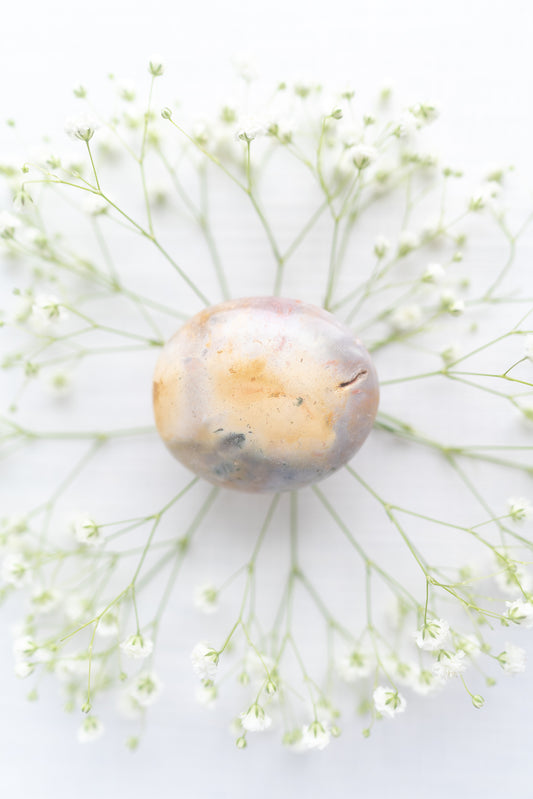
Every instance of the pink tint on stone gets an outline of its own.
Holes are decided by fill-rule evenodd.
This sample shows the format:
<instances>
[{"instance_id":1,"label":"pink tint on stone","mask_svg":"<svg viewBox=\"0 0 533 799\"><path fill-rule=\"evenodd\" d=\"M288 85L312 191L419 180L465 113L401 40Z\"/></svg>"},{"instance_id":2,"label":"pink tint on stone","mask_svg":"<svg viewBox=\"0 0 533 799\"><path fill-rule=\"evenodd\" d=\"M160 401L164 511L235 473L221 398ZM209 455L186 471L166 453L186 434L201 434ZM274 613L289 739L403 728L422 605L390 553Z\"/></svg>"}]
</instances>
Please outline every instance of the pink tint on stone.
<instances>
[{"instance_id":1,"label":"pink tint on stone","mask_svg":"<svg viewBox=\"0 0 533 799\"><path fill-rule=\"evenodd\" d=\"M249 492L291 491L322 479L349 461L370 433L377 411L379 396L378 378L369 354L351 330L321 308L292 299L270 297L236 299L206 309L189 320L165 345L156 365L153 388L154 413L158 432L171 453L190 470L217 485Z\"/></svg>"}]
</instances>

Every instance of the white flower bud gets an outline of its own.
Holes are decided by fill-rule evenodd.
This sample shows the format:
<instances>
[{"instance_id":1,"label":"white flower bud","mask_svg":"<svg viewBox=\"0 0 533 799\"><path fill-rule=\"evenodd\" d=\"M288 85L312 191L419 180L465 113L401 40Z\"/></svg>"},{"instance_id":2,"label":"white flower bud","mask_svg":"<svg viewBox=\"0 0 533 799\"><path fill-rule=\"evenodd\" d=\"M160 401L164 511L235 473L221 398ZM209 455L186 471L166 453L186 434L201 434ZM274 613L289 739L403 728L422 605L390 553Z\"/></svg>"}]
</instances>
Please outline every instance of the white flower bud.
<instances>
[{"instance_id":1,"label":"white flower bud","mask_svg":"<svg viewBox=\"0 0 533 799\"><path fill-rule=\"evenodd\" d=\"M199 642L193 649L191 653L191 661L194 672L203 680L214 680L216 676L218 661L218 654L210 645L205 642Z\"/></svg>"},{"instance_id":2,"label":"white flower bud","mask_svg":"<svg viewBox=\"0 0 533 799\"><path fill-rule=\"evenodd\" d=\"M15 674L18 678L23 679L27 678L29 676L34 672L35 668L34 664L24 661L20 661L15 664Z\"/></svg>"},{"instance_id":3,"label":"white flower bud","mask_svg":"<svg viewBox=\"0 0 533 799\"><path fill-rule=\"evenodd\" d=\"M301 742L304 749L316 749L321 750L325 748L330 742L332 732L325 723L317 721L316 720L302 729L302 737Z\"/></svg>"},{"instance_id":4,"label":"white flower bud","mask_svg":"<svg viewBox=\"0 0 533 799\"><path fill-rule=\"evenodd\" d=\"M129 687L128 692L129 696L137 702L142 707L146 707L152 704L158 699L162 689L162 684L155 673L145 671L137 675Z\"/></svg>"},{"instance_id":5,"label":"white flower bud","mask_svg":"<svg viewBox=\"0 0 533 799\"><path fill-rule=\"evenodd\" d=\"M16 657L22 657L31 658L36 653L38 646L36 642L30 636L24 635L15 639L13 643L13 652Z\"/></svg>"},{"instance_id":6,"label":"white flower bud","mask_svg":"<svg viewBox=\"0 0 533 799\"><path fill-rule=\"evenodd\" d=\"M374 254L380 259L382 259L390 248L390 243L386 237L381 235L376 238L374 245Z\"/></svg>"},{"instance_id":7,"label":"white flower bud","mask_svg":"<svg viewBox=\"0 0 533 799\"><path fill-rule=\"evenodd\" d=\"M20 220L12 214L6 211L0 211L0 237L6 239L14 237L16 229L20 226Z\"/></svg>"},{"instance_id":8,"label":"white flower bud","mask_svg":"<svg viewBox=\"0 0 533 799\"><path fill-rule=\"evenodd\" d=\"M72 381L71 374L63 369L55 369L52 371L47 373L46 378L46 383L51 393L55 396L63 396L69 393L72 387Z\"/></svg>"},{"instance_id":9,"label":"white flower bud","mask_svg":"<svg viewBox=\"0 0 533 799\"><path fill-rule=\"evenodd\" d=\"M337 664L337 669L339 674L344 681L350 683L369 675L375 666L375 657L369 652L359 649L355 649L349 654L340 658Z\"/></svg>"},{"instance_id":10,"label":"white flower bud","mask_svg":"<svg viewBox=\"0 0 533 799\"><path fill-rule=\"evenodd\" d=\"M452 291L446 290L441 292L440 297L440 301L441 309L455 316L457 316L463 313L465 309L464 300L458 299Z\"/></svg>"},{"instance_id":11,"label":"white flower bud","mask_svg":"<svg viewBox=\"0 0 533 799\"><path fill-rule=\"evenodd\" d=\"M205 584L196 588L194 595L194 604L198 609L207 614L215 613L218 609L218 593L216 588L211 584Z\"/></svg>"},{"instance_id":12,"label":"white flower bud","mask_svg":"<svg viewBox=\"0 0 533 799\"><path fill-rule=\"evenodd\" d=\"M104 542L100 529L94 520L83 514L81 514L72 520L71 524L71 528L75 538L80 543L87 546L98 546Z\"/></svg>"},{"instance_id":13,"label":"white flower bud","mask_svg":"<svg viewBox=\"0 0 533 799\"><path fill-rule=\"evenodd\" d=\"M514 521L522 521L533 518L533 507L529 501L530 500L520 497L522 498L509 498L507 501L509 514Z\"/></svg>"},{"instance_id":14,"label":"white flower bud","mask_svg":"<svg viewBox=\"0 0 533 799\"><path fill-rule=\"evenodd\" d=\"M254 118L247 118L241 122L235 134L235 138L249 143L255 139L258 136L266 134L269 126L262 122Z\"/></svg>"},{"instance_id":15,"label":"white flower bud","mask_svg":"<svg viewBox=\"0 0 533 799\"><path fill-rule=\"evenodd\" d=\"M45 331L53 325L66 318L68 314L58 298L53 295L38 295L35 299L32 306L31 321L35 328L41 332Z\"/></svg>"},{"instance_id":16,"label":"white flower bud","mask_svg":"<svg viewBox=\"0 0 533 799\"><path fill-rule=\"evenodd\" d=\"M3 559L0 574L2 578L7 584L17 588L21 587L31 581L31 566L25 557L19 553L10 553Z\"/></svg>"},{"instance_id":17,"label":"white flower bud","mask_svg":"<svg viewBox=\"0 0 533 799\"><path fill-rule=\"evenodd\" d=\"M215 685L208 682L209 683L204 683L199 686L196 691L196 698L199 703L210 709L215 706L218 695L218 691Z\"/></svg>"},{"instance_id":18,"label":"white flower bud","mask_svg":"<svg viewBox=\"0 0 533 799\"><path fill-rule=\"evenodd\" d=\"M164 71L164 65L163 60L159 54L153 54L149 60L149 64L148 69L150 74L154 77L163 75Z\"/></svg>"},{"instance_id":19,"label":"white flower bud","mask_svg":"<svg viewBox=\"0 0 533 799\"><path fill-rule=\"evenodd\" d=\"M98 718L92 715L87 715L84 719L78 731L77 736L79 743L85 743L92 742L100 737L104 731L104 726Z\"/></svg>"},{"instance_id":20,"label":"white flower bud","mask_svg":"<svg viewBox=\"0 0 533 799\"><path fill-rule=\"evenodd\" d=\"M438 108L434 104L427 102L419 103L409 108L410 113L422 124L429 124L438 118L439 114Z\"/></svg>"},{"instance_id":21,"label":"white flower bud","mask_svg":"<svg viewBox=\"0 0 533 799\"><path fill-rule=\"evenodd\" d=\"M440 354L445 365L448 366L457 360L461 357L462 351L460 345L456 342L452 342L441 350Z\"/></svg>"},{"instance_id":22,"label":"white flower bud","mask_svg":"<svg viewBox=\"0 0 533 799\"><path fill-rule=\"evenodd\" d=\"M453 653L442 650L439 653L437 662L433 666L433 673L440 679L445 680L458 675L466 670L467 665L464 661L465 657L465 652L461 650Z\"/></svg>"},{"instance_id":23,"label":"white flower bud","mask_svg":"<svg viewBox=\"0 0 533 799\"><path fill-rule=\"evenodd\" d=\"M525 628L533 628L533 604L522 600L517 600L513 602L506 602L507 610L507 620Z\"/></svg>"},{"instance_id":24,"label":"white flower bud","mask_svg":"<svg viewBox=\"0 0 533 799\"><path fill-rule=\"evenodd\" d=\"M70 137L82 141L89 142L100 125L94 117L87 113L85 113L68 118L65 124L65 131Z\"/></svg>"},{"instance_id":25,"label":"white flower bud","mask_svg":"<svg viewBox=\"0 0 533 799\"><path fill-rule=\"evenodd\" d=\"M136 92L135 86L132 82L126 81L120 81L117 86L119 96L127 102L131 102L135 100Z\"/></svg>"},{"instance_id":26,"label":"white flower bud","mask_svg":"<svg viewBox=\"0 0 533 799\"><path fill-rule=\"evenodd\" d=\"M83 208L88 215L95 216L99 216L105 214L109 208L108 202L102 197L96 194L88 194L83 203Z\"/></svg>"},{"instance_id":27,"label":"white flower bud","mask_svg":"<svg viewBox=\"0 0 533 799\"><path fill-rule=\"evenodd\" d=\"M30 602L33 612L39 615L49 613L56 609L63 599L63 595L59 590L52 588L35 591L30 598Z\"/></svg>"},{"instance_id":28,"label":"white flower bud","mask_svg":"<svg viewBox=\"0 0 533 799\"><path fill-rule=\"evenodd\" d=\"M420 649L428 651L434 651L441 648L449 634L449 623L443 619L427 621L420 630L415 633L415 642Z\"/></svg>"},{"instance_id":29,"label":"white flower bud","mask_svg":"<svg viewBox=\"0 0 533 799\"><path fill-rule=\"evenodd\" d=\"M135 659L145 659L153 652L153 642L149 639L144 637L140 634L133 634L120 644L121 651L128 657Z\"/></svg>"},{"instance_id":30,"label":"white flower bud","mask_svg":"<svg viewBox=\"0 0 533 799\"><path fill-rule=\"evenodd\" d=\"M420 241L418 235L412 231L405 230L401 232L398 241L398 256L403 257L419 246Z\"/></svg>"},{"instance_id":31,"label":"white flower bud","mask_svg":"<svg viewBox=\"0 0 533 799\"><path fill-rule=\"evenodd\" d=\"M257 703L253 703L247 711L240 714L241 724L244 729L251 732L259 731L263 731L270 727L272 720L265 712L263 708Z\"/></svg>"},{"instance_id":32,"label":"white flower bud","mask_svg":"<svg viewBox=\"0 0 533 799\"><path fill-rule=\"evenodd\" d=\"M499 654L497 658L503 670L508 674L512 674L524 672L526 667L526 651L523 649L510 643L505 643L505 650Z\"/></svg>"},{"instance_id":33,"label":"white flower bud","mask_svg":"<svg viewBox=\"0 0 533 799\"><path fill-rule=\"evenodd\" d=\"M365 145L357 145L351 150L351 154L354 165L359 170L363 170L376 160L377 156L377 151L374 147Z\"/></svg>"},{"instance_id":34,"label":"white flower bud","mask_svg":"<svg viewBox=\"0 0 533 799\"><path fill-rule=\"evenodd\" d=\"M398 714L404 712L406 707L406 699L396 690L382 686L378 686L373 693L374 704L377 712L386 717L393 718Z\"/></svg>"},{"instance_id":35,"label":"white flower bud","mask_svg":"<svg viewBox=\"0 0 533 799\"><path fill-rule=\"evenodd\" d=\"M28 527L28 518L26 514L20 513L15 513L1 519L0 522L0 532L8 537L17 536L27 531Z\"/></svg>"},{"instance_id":36,"label":"white flower bud","mask_svg":"<svg viewBox=\"0 0 533 799\"><path fill-rule=\"evenodd\" d=\"M444 269L441 264L437 263L430 263L426 268L422 276L422 282L433 283L440 282L445 274Z\"/></svg>"},{"instance_id":37,"label":"white flower bud","mask_svg":"<svg viewBox=\"0 0 533 799\"><path fill-rule=\"evenodd\" d=\"M414 134L418 126L417 120L413 114L409 111L405 111L400 117L394 129L394 134L399 138L408 138Z\"/></svg>"},{"instance_id":38,"label":"white flower bud","mask_svg":"<svg viewBox=\"0 0 533 799\"><path fill-rule=\"evenodd\" d=\"M421 309L418 305L413 304L399 306L390 318L391 324L394 329L399 332L405 332L414 329L420 324L422 317Z\"/></svg>"}]
</instances>

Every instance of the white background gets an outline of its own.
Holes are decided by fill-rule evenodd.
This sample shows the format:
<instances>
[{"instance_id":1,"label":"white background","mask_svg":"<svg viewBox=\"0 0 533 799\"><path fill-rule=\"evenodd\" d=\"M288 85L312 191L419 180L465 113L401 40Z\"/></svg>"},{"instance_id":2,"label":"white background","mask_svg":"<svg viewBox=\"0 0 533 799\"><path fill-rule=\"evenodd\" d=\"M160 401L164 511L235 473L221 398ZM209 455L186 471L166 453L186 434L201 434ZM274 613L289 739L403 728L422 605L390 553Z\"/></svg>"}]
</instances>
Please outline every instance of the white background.
<instances>
[{"instance_id":1,"label":"white background","mask_svg":"<svg viewBox=\"0 0 533 799\"><path fill-rule=\"evenodd\" d=\"M71 88L81 82L98 91L109 71L133 80L143 75L148 55L158 51L167 65L167 79L174 82L173 95L200 106L223 95L231 73L228 57L245 51L255 55L263 74L275 80L310 75L323 82L352 84L364 91L392 81L409 102L432 97L444 108L438 136L451 161L476 169L494 161L514 162L529 189L533 166L532 129L532 9L530 2L390 0L315 3L272 0L267 4L206 0L199 4L153 0L147 5L98 0L83 4L30 1L7 6L2 13L4 34L0 54L1 116L16 118L23 138L31 142L44 131L59 131L72 107ZM533 684L530 674L508 681L490 694L490 702L482 712L471 711L458 684L431 701L413 701L408 713L393 723L379 725L368 742L354 726L324 752L294 758L273 740L259 741L243 753L236 751L224 725L196 707L189 695L190 685L176 687L154 711L141 749L134 756L123 749L120 736L109 735L91 747L80 747L71 735L51 690L34 706L25 703L26 686L13 678L8 632L2 629L0 744L0 787L5 797L87 797L143 796L200 798L223 797L361 796L370 799L385 797L449 796L490 797L531 794L531 704Z\"/></svg>"}]
</instances>

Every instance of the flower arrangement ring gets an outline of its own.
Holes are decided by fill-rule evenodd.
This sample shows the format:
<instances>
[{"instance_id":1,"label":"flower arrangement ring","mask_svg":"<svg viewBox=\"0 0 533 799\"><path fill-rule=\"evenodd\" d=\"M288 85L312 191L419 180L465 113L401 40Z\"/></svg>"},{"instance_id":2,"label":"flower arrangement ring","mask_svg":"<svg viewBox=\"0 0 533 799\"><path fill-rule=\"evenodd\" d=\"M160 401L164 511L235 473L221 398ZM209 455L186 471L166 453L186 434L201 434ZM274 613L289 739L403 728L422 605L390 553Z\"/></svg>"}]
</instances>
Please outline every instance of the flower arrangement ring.
<instances>
[{"instance_id":1,"label":"flower arrangement ring","mask_svg":"<svg viewBox=\"0 0 533 799\"><path fill-rule=\"evenodd\" d=\"M533 311L520 249L533 215L510 209L514 177L509 167L492 167L469 189L461 169L442 164L427 148L438 109L427 101L400 108L387 88L365 109L353 90L329 91L312 83L281 83L267 95L244 73L245 102L226 104L198 123L177 106L158 109L159 92L168 103L163 64L156 56L149 63L147 84L140 88L109 78L116 108L100 114L84 86L74 91L84 110L66 122L72 143L0 164L7 200L0 217L4 281L11 289L2 312L2 382L11 396L0 418L0 442L12 504L0 524L2 599L11 612L22 613L14 638L15 674L33 683L28 696L37 699L45 675L59 679L82 742L96 740L118 710L132 720L127 746L138 746L148 708L179 682L205 706L220 705L239 749L267 729L294 751L325 748L352 721L354 700L363 734L409 709L412 697L440 692L455 678L476 710L482 709L486 686L525 669L525 652L514 637L533 625L531 531ZM153 423L151 392L154 369L156 428L182 465L168 457Z\"/></svg>"}]
</instances>

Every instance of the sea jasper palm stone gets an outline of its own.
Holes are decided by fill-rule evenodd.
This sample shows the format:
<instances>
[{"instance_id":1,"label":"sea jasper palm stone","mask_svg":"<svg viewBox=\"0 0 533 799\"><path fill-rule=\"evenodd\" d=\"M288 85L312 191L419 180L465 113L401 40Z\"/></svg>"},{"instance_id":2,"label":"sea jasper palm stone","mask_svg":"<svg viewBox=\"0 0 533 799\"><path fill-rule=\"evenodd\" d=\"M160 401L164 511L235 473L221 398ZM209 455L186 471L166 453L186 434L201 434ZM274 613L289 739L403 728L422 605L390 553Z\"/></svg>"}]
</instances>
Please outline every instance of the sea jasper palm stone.
<instances>
[{"instance_id":1,"label":"sea jasper palm stone","mask_svg":"<svg viewBox=\"0 0 533 799\"><path fill-rule=\"evenodd\" d=\"M249 492L270 492L295 490L327 476L349 461L368 436L377 411L379 392L377 375L370 356L351 330L323 309L292 299L273 297L235 299L206 309L193 317L165 344L155 368L153 391L155 420L160 436L172 454L190 470L217 485Z\"/></svg>"}]
</instances>

